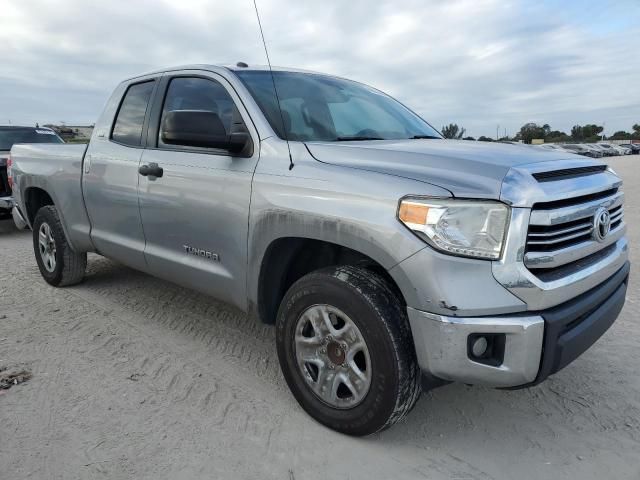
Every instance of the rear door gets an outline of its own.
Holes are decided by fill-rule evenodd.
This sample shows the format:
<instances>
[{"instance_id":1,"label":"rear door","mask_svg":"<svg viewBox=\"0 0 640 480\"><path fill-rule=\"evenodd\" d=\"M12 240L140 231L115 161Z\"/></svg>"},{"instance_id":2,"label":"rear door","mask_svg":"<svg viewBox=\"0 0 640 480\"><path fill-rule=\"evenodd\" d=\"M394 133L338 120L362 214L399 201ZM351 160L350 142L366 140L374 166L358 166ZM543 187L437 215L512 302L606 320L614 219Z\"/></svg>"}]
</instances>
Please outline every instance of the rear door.
<instances>
[{"instance_id":1,"label":"rear door","mask_svg":"<svg viewBox=\"0 0 640 480\"><path fill-rule=\"evenodd\" d=\"M153 95L158 83L157 78L149 78L127 85L118 107L113 123L93 138L85 155L83 179L83 192L87 211L92 225L91 238L99 253L137 269L145 270L144 248L145 240L142 228L138 203L139 164L146 141L146 131Z\"/></svg>"},{"instance_id":2,"label":"rear door","mask_svg":"<svg viewBox=\"0 0 640 480\"><path fill-rule=\"evenodd\" d=\"M212 295L242 307L246 301L246 275L248 220L252 178L258 158L258 135L235 91L223 77L209 72L193 71L165 75L158 106L149 128L149 144L143 154L141 165L157 164L163 170L162 177L140 176L139 192L141 216L146 239L145 255L149 271L153 274ZM163 119L167 113L175 110L201 110L217 113L227 131L248 131L253 141L253 153L249 157L234 156L225 150L163 144L160 133Z\"/></svg>"}]
</instances>

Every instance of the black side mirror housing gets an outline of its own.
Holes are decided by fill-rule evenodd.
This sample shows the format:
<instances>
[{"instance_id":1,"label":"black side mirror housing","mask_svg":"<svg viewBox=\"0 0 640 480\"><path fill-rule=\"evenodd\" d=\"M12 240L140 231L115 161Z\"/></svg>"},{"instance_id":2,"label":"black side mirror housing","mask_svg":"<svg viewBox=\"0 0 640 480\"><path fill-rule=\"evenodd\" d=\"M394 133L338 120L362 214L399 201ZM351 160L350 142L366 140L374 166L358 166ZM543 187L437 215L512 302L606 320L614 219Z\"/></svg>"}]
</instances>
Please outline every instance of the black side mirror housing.
<instances>
[{"instance_id":1,"label":"black side mirror housing","mask_svg":"<svg viewBox=\"0 0 640 480\"><path fill-rule=\"evenodd\" d=\"M243 152L251 142L251 136L246 132L232 132L229 136L229 144L228 149L231 153L235 153L237 154ZM252 153L248 153L249 155Z\"/></svg>"},{"instance_id":2,"label":"black side mirror housing","mask_svg":"<svg viewBox=\"0 0 640 480\"><path fill-rule=\"evenodd\" d=\"M251 138L247 132L235 132L228 134L218 115L214 112L202 110L175 110L166 113L161 128L161 138L163 143L170 145L223 149L235 154L250 150Z\"/></svg>"}]
</instances>

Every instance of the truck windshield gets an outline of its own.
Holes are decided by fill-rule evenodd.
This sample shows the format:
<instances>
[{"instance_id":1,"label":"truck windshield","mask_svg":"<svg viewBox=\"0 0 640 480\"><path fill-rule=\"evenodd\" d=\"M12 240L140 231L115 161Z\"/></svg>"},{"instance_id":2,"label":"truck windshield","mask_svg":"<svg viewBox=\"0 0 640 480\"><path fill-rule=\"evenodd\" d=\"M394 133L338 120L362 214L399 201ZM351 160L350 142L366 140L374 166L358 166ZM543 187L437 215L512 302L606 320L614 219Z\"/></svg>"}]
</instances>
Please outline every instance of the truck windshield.
<instances>
[{"instance_id":1,"label":"truck windshield","mask_svg":"<svg viewBox=\"0 0 640 480\"><path fill-rule=\"evenodd\" d=\"M280 138L301 141L333 141L429 138L442 138L440 134L422 119L394 99L375 89L356 82L320 74L274 71L273 81L269 71L257 71L248 70L235 72L253 96L272 127ZM282 117L278 109L274 88L274 80L282 112Z\"/></svg>"},{"instance_id":2,"label":"truck windshield","mask_svg":"<svg viewBox=\"0 0 640 480\"><path fill-rule=\"evenodd\" d=\"M56 135L54 131L48 129L44 129L28 127L0 127L0 151L5 151L10 150L14 144L21 143L64 143L62 139Z\"/></svg>"}]
</instances>

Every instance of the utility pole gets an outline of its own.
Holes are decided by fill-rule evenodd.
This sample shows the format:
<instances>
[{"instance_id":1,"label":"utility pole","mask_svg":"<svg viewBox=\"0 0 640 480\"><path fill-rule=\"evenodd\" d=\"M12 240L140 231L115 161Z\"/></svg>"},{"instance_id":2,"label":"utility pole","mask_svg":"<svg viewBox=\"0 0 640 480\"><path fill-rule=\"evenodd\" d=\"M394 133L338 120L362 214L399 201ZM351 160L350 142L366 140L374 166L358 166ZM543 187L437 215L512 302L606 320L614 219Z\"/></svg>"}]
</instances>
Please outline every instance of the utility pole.
<instances>
[{"instance_id":1,"label":"utility pole","mask_svg":"<svg viewBox=\"0 0 640 480\"><path fill-rule=\"evenodd\" d=\"M496 128L496 141L499 140L499 131L500 125L498 124Z\"/></svg>"},{"instance_id":2,"label":"utility pole","mask_svg":"<svg viewBox=\"0 0 640 480\"><path fill-rule=\"evenodd\" d=\"M605 130L606 122L603 122L603 128L601 141L604 141L605 134Z\"/></svg>"}]
</instances>

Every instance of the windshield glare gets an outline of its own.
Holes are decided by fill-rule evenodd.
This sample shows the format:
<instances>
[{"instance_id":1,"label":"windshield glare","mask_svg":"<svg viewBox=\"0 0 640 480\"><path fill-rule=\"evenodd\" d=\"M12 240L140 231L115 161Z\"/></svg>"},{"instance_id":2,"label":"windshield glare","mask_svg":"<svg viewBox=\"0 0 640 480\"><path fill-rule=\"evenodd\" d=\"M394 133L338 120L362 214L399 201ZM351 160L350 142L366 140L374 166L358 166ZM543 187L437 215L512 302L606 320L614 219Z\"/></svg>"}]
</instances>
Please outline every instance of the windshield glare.
<instances>
[{"instance_id":1,"label":"windshield glare","mask_svg":"<svg viewBox=\"0 0 640 480\"><path fill-rule=\"evenodd\" d=\"M441 138L440 134L423 120L394 99L375 89L356 82L323 75L293 72L273 72L273 80L269 71L235 71L238 76L251 93L274 130L280 138L301 141L327 141L401 139L420 137ZM273 86L274 80L282 112L282 117L279 112Z\"/></svg>"},{"instance_id":2,"label":"windshield glare","mask_svg":"<svg viewBox=\"0 0 640 480\"><path fill-rule=\"evenodd\" d=\"M10 150L14 144L23 143L64 143L52 130L36 128L0 128L0 150Z\"/></svg>"}]
</instances>

